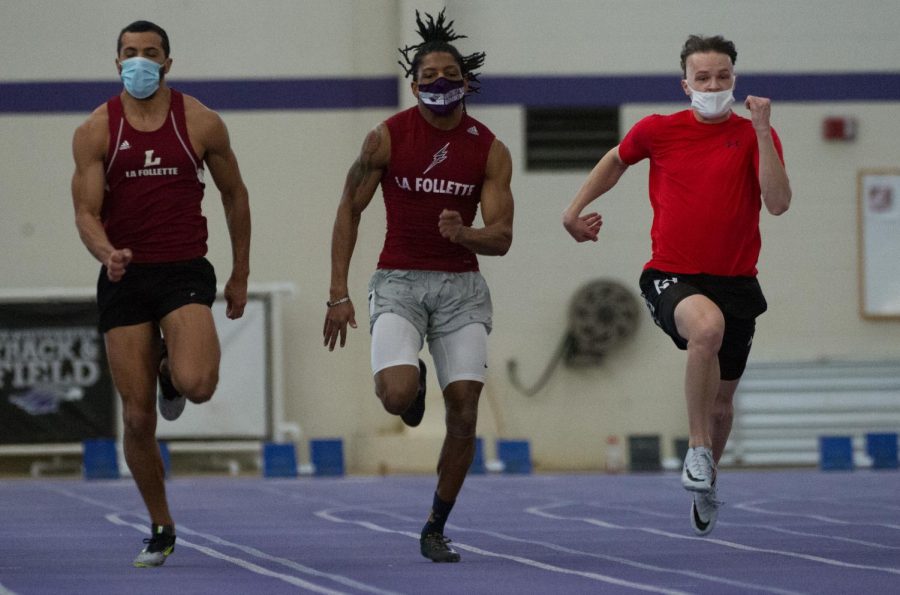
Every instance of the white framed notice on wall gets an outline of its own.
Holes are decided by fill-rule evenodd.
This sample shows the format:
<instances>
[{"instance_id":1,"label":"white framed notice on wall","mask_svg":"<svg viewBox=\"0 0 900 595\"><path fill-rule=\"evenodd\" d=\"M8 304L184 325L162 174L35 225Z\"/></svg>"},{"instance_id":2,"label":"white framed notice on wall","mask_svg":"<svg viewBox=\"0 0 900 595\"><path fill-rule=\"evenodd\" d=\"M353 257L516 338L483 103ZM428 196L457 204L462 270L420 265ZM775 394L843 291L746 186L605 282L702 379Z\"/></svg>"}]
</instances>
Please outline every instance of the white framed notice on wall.
<instances>
[{"instance_id":1,"label":"white framed notice on wall","mask_svg":"<svg viewBox=\"0 0 900 595\"><path fill-rule=\"evenodd\" d=\"M879 319L900 319L900 168L863 169L858 172L859 268L860 312L864 318Z\"/></svg>"}]
</instances>

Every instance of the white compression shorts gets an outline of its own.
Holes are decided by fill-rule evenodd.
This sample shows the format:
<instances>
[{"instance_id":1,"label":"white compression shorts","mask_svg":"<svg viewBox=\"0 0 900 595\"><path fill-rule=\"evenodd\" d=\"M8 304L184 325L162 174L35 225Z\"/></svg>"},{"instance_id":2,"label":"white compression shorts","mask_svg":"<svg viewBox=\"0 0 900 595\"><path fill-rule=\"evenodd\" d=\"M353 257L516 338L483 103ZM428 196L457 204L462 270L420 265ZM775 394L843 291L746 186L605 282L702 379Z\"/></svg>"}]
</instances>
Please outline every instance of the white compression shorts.
<instances>
[{"instance_id":1,"label":"white compression shorts","mask_svg":"<svg viewBox=\"0 0 900 595\"><path fill-rule=\"evenodd\" d=\"M429 340L429 350L434 361L436 375L442 391L453 381L468 380L484 383L487 366L487 330L482 323L474 323L462 327L448 334ZM389 313L379 315L373 326L372 333L371 362L373 375L386 368L399 365L409 365L418 367L419 353L423 345L423 339L414 325L400 315Z\"/></svg>"}]
</instances>

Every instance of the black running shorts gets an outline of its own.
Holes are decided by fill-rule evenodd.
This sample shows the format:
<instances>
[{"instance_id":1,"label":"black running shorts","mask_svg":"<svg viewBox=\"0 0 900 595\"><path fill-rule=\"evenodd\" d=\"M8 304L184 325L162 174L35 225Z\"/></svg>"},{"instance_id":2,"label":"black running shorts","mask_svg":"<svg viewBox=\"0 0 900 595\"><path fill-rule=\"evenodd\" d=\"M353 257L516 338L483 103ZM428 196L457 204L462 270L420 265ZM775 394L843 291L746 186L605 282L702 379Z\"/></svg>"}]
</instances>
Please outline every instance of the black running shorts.
<instances>
[{"instance_id":1,"label":"black running shorts","mask_svg":"<svg viewBox=\"0 0 900 595\"><path fill-rule=\"evenodd\" d=\"M639 283L643 297L655 323L670 337L678 348L683 350L687 349L687 341L678 333L674 315L676 306L686 297L696 294L704 295L716 304L722 312L725 320L725 332L718 356L721 380L734 380L740 378L745 368L755 330L755 319L767 310L767 304L756 277L729 277L701 274L687 275L647 269L641 275Z\"/></svg>"},{"instance_id":2,"label":"black running shorts","mask_svg":"<svg viewBox=\"0 0 900 595\"><path fill-rule=\"evenodd\" d=\"M113 283L108 280L105 266L101 268L97 284L97 298L99 313L99 331L104 333L115 327L132 325L148 322L157 322L171 312L185 305L195 303L211 306L216 296L216 277L212 264L203 257L192 260L172 263L130 264L121 280Z\"/></svg>"}]
</instances>

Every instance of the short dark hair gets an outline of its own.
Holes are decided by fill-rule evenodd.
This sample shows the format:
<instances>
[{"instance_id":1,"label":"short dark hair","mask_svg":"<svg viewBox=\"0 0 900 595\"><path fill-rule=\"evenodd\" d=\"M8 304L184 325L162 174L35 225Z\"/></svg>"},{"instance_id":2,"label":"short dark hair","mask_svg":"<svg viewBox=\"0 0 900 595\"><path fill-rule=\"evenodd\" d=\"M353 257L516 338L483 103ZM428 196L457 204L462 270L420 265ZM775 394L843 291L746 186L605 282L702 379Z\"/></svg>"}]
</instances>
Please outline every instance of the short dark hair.
<instances>
[{"instance_id":1,"label":"short dark hair","mask_svg":"<svg viewBox=\"0 0 900 595\"><path fill-rule=\"evenodd\" d=\"M125 33L131 33L154 32L160 36L162 48L167 59L170 53L170 45L168 36L165 30L154 23L143 20L139 20L128 25L120 31L117 42L117 55L121 53L122 45L122 38Z\"/></svg>"},{"instance_id":2,"label":"short dark hair","mask_svg":"<svg viewBox=\"0 0 900 595\"><path fill-rule=\"evenodd\" d=\"M719 35L708 37L697 35L690 35L684 45L680 54L682 72L686 78L686 60L691 54L712 52L724 54L729 56L733 66L736 63L737 53L734 43Z\"/></svg>"},{"instance_id":3,"label":"short dark hair","mask_svg":"<svg viewBox=\"0 0 900 595\"><path fill-rule=\"evenodd\" d=\"M420 13L416 11L417 32L423 41L418 44L407 46L399 50L405 62L400 62L407 76L412 76L413 81L417 80L419 67L422 59L427 55L436 52L445 52L450 54L457 63L463 76L470 84L470 92L477 92L478 75L475 71L483 65L485 57L484 52L476 52L465 57L450 42L467 37L456 33L453 29L453 21L446 21L445 10L441 10L436 19L429 14L425 14L426 20L422 20ZM409 53L413 54L411 59Z\"/></svg>"}]
</instances>

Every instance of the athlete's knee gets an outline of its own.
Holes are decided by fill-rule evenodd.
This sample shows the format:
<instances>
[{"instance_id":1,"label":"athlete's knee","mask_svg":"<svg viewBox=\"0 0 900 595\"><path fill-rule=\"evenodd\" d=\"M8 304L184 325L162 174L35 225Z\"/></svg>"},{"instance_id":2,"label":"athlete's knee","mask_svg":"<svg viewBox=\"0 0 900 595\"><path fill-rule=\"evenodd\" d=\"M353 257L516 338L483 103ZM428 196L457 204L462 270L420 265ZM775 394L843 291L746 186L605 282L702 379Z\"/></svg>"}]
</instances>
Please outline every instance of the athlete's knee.
<instances>
[{"instance_id":1,"label":"athlete's knee","mask_svg":"<svg viewBox=\"0 0 900 595\"><path fill-rule=\"evenodd\" d=\"M717 354L722 345L725 329L725 325L724 318L719 310L713 310L698 318L692 325L688 339L688 348L712 355Z\"/></svg>"},{"instance_id":2,"label":"athlete's knee","mask_svg":"<svg viewBox=\"0 0 900 595\"><path fill-rule=\"evenodd\" d=\"M409 387L394 384L383 386L376 390L377 395L381 401L384 408L387 412L393 415L399 415L405 412L412 403L416 395L415 391L418 387Z\"/></svg>"},{"instance_id":3,"label":"athlete's knee","mask_svg":"<svg viewBox=\"0 0 900 595\"><path fill-rule=\"evenodd\" d=\"M155 435L155 427L156 419L154 410L146 410L136 407L131 407L125 406L123 413L123 428L125 435L132 439L153 438Z\"/></svg>"},{"instance_id":4,"label":"athlete's knee","mask_svg":"<svg viewBox=\"0 0 900 595\"><path fill-rule=\"evenodd\" d=\"M375 376L375 391L385 410L392 415L399 415L405 412L416 398L419 386L419 370L417 366L394 366L379 371Z\"/></svg>"},{"instance_id":5,"label":"athlete's knee","mask_svg":"<svg viewBox=\"0 0 900 595\"><path fill-rule=\"evenodd\" d=\"M205 371L195 371L186 375L181 375L173 374L173 383L180 393L193 403L203 403L208 401L212 398L218 383L218 370L213 369Z\"/></svg>"},{"instance_id":6,"label":"athlete's knee","mask_svg":"<svg viewBox=\"0 0 900 595\"><path fill-rule=\"evenodd\" d=\"M456 438L467 439L474 438L476 434L477 419L477 415L472 415L464 417L452 417L448 415L446 421L446 430L448 435Z\"/></svg>"},{"instance_id":7,"label":"athlete's knee","mask_svg":"<svg viewBox=\"0 0 900 595\"><path fill-rule=\"evenodd\" d=\"M411 402L406 395L394 392L386 392L378 395L385 410L392 415L400 415L404 413L411 403Z\"/></svg>"},{"instance_id":8,"label":"athlete's knee","mask_svg":"<svg viewBox=\"0 0 900 595\"><path fill-rule=\"evenodd\" d=\"M733 400L729 398L723 398L719 395L714 402L712 412L713 418L719 421L725 421L732 420L734 416L734 411Z\"/></svg>"},{"instance_id":9,"label":"athlete's knee","mask_svg":"<svg viewBox=\"0 0 900 595\"><path fill-rule=\"evenodd\" d=\"M473 438L476 433L478 406L478 399L476 398L458 399L447 399L446 403L447 407L446 414L446 427L448 435L458 438Z\"/></svg>"}]
</instances>

